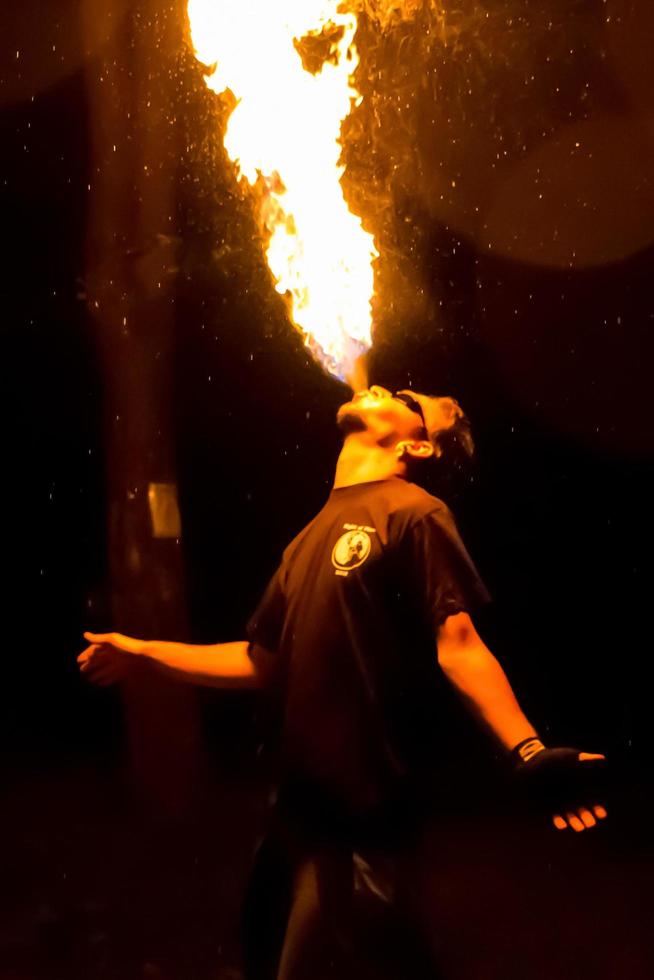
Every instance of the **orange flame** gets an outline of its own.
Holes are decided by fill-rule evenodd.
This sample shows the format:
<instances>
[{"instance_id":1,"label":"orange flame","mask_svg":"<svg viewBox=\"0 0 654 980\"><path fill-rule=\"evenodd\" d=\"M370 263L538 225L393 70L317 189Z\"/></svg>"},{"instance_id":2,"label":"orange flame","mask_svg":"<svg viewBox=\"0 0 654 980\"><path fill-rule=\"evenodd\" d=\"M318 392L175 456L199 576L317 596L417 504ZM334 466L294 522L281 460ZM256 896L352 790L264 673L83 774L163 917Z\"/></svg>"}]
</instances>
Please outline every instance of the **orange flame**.
<instances>
[{"instance_id":1,"label":"orange flame","mask_svg":"<svg viewBox=\"0 0 654 980\"><path fill-rule=\"evenodd\" d=\"M371 346L371 298L373 294L373 261L377 254L373 239L346 204L340 182L344 168L339 162L341 125L360 98L350 78L359 61L354 42L357 25L356 14L344 10L340 0L189 0L188 11L195 54L203 64L217 66L206 78L207 85L219 95L230 89L237 101L226 130L225 147L240 176L252 186L263 176L265 187L259 216L270 233L266 257L279 293L291 296L292 317L313 353L327 370L342 379L352 377L358 359ZM305 70L301 54L302 38L318 41L319 58Z\"/></svg>"}]
</instances>

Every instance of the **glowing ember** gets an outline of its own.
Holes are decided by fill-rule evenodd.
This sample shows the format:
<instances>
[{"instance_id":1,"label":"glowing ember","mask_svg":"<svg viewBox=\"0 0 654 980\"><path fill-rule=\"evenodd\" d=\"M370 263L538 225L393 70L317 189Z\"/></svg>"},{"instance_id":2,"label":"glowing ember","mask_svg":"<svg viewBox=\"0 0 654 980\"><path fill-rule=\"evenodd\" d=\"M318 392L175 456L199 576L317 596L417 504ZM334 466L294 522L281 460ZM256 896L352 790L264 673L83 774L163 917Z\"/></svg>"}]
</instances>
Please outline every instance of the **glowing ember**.
<instances>
[{"instance_id":1,"label":"glowing ember","mask_svg":"<svg viewBox=\"0 0 654 980\"><path fill-rule=\"evenodd\" d=\"M350 79L359 59L353 43L357 25L356 14L344 12L338 0L189 0L188 9L193 45L200 62L217 67L205 80L218 95L230 89L238 101L228 122L224 145L243 179L253 185L263 177L264 192L260 200L260 217L270 233L266 256L279 292L291 297L293 318L311 350L329 371L341 378L352 377L356 360L371 344L372 261L377 255L372 236L363 230L360 219L349 211L340 184L343 166L339 165L341 125L359 96Z\"/></svg>"}]
</instances>

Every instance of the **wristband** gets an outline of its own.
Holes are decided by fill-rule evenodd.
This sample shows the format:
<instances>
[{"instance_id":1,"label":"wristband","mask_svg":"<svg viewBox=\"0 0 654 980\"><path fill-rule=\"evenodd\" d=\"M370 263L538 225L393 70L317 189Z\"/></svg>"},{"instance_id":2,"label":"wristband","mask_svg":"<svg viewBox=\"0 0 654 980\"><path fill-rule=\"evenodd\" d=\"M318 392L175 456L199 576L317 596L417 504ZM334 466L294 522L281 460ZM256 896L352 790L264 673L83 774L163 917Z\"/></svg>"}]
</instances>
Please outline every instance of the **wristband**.
<instances>
[{"instance_id":1,"label":"wristband","mask_svg":"<svg viewBox=\"0 0 654 980\"><path fill-rule=\"evenodd\" d=\"M536 736L530 736L517 744L511 751L511 756L516 764L529 762L535 756L546 748L540 739Z\"/></svg>"}]
</instances>

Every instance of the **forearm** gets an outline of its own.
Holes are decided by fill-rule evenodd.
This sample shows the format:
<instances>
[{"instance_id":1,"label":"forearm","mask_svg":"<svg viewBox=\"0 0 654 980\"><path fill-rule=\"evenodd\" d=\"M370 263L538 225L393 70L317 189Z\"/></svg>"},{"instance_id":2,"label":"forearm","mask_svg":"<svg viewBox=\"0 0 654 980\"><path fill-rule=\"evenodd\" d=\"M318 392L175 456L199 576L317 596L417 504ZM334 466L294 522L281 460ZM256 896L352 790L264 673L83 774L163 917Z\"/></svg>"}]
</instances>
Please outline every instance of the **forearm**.
<instances>
[{"instance_id":1,"label":"forearm","mask_svg":"<svg viewBox=\"0 0 654 980\"><path fill-rule=\"evenodd\" d=\"M444 672L449 681L466 702L473 712L507 750L511 750L517 743L537 733L522 711L503 669L497 660L481 641L456 652L456 655L442 658L441 663Z\"/></svg>"},{"instance_id":2,"label":"forearm","mask_svg":"<svg viewBox=\"0 0 654 980\"><path fill-rule=\"evenodd\" d=\"M259 676L248 654L249 646L248 641L238 641L209 645L199 645L155 640L143 642L141 655L159 667L173 674L180 679L203 685L224 688L240 688L257 687L260 683Z\"/></svg>"}]
</instances>

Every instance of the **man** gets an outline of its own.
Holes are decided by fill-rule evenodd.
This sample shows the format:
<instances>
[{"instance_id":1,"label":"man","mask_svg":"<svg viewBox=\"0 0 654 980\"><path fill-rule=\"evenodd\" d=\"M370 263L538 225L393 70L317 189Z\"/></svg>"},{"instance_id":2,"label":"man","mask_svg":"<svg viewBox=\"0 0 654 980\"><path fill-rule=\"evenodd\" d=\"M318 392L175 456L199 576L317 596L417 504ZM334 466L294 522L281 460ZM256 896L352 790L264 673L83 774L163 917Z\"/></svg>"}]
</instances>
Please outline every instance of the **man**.
<instances>
[{"instance_id":1,"label":"man","mask_svg":"<svg viewBox=\"0 0 654 980\"><path fill-rule=\"evenodd\" d=\"M445 505L413 482L435 458L443 458L454 444L472 450L467 422L456 401L372 386L341 407L337 419L344 436L331 495L321 511L289 546L248 628L249 640L206 646L138 640L116 634L84 634L91 644L80 656L81 670L99 684L117 680L132 656L143 657L181 677L216 686L275 686L283 693L284 710L279 783L272 866L283 852L292 873L285 939L279 958L279 979L318 977L340 950L355 955L350 926L353 920L352 894L357 886L393 906L401 890L393 856L401 852L428 804L430 763L448 748L433 737L441 679L446 678L523 773L556 785L558 774L579 782L585 764L604 757L567 749L546 749L520 708L502 668L476 631L472 617L489 599ZM606 817L606 810L592 798L553 812L554 826L581 832ZM271 885L263 872L259 895Z\"/></svg>"}]
</instances>

